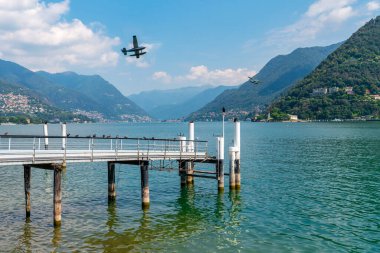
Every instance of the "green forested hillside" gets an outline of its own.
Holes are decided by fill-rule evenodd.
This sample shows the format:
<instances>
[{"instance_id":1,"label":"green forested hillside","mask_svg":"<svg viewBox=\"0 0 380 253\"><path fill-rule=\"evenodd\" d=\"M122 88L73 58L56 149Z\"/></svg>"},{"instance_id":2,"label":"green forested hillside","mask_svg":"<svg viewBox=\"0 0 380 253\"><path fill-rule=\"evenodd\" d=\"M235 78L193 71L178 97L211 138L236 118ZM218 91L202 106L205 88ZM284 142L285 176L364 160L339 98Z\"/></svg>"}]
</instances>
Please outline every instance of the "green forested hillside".
<instances>
[{"instance_id":1,"label":"green forested hillside","mask_svg":"<svg viewBox=\"0 0 380 253\"><path fill-rule=\"evenodd\" d=\"M287 55L279 55L270 60L254 78L261 80L259 84L255 85L248 81L236 89L226 90L211 102L199 110L191 114L188 118L190 120L210 120L221 119L221 108L224 107L228 110L227 117L239 117L250 113L259 108L265 108L269 104L278 96L287 89L306 76L332 52L338 48L341 44L336 44L325 47L321 47L299 48Z\"/></svg>"},{"instance_id":2,"label":"green forested hillside","mask_svg":"<svg viewBox=\"0 0 380 253\"><path fill-rule=\"evenodd\" d=\"M329 120L337 118L342 119L350 119L360 117L373 117L378 118L380 115L380 101L376 98L380 91L380 16L366 24L355 33L340 47L324 61L308 76L294 87L284 96L272 105L270 110L277 112L297 115L303 119L325 119Z\"/></svg>"}]
</instances>

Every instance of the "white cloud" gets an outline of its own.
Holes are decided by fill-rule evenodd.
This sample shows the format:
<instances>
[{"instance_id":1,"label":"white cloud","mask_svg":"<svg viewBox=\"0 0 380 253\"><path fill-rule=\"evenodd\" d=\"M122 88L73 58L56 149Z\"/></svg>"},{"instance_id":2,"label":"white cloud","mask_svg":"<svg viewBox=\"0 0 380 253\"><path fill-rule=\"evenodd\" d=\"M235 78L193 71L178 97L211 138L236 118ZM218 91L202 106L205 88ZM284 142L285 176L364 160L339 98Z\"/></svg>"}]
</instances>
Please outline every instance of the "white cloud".
<instances>
[{"instance_id":1,"label":"white cloud","mask_svg":"<svg viewBox=\"0 0 380 253\"><path fill-rule=\"evenodd\" d=\"M249 70L245 68L231 69L232 68L209 70L205 65L198 65L200 66L191 67L189 73L183 79L200 82L202 84L207 84L218 85L222 84L227 85L238 85L248 80L248 76L253 76L257 72Z\"/></svg>"},{"instance_id":2,"label":"white cloud","mask_svg":"<svg viewBox=\"0 0 380 253\"><path fill-rule=\"evenodd\" d=\"M167 73L162 71L154 73L153 78L155 80L161 80L166 83L186 83L190 82L195 83L199 85L211 84L212 85L238 85L243 83L248 80L248 76L254 76L256 73L256 71L252 71L245 68L231 69L232 68L222 69L209 70L207 66L203 65L199 65L190 68L189 72L185 75L175 76L173 77Z\"/></svg>"},{"instance_id":3,"label":"white cloud","mask_svg":"<svg viewBox=\"0 0 380 253\"><path fill-rule=\"evenodd\" d=\"M151 66L152 64L152 60L148 61L148 59L147 61L145 55L144 55L139 58L126 56L126 61L128 64L132 64L140 68L146 68ZM138 46L146 47L143 52L150 53L157 49L162 45L158 43L150 43L152 44L146 43L142 43L142 44ZM129 43L128 48L132 48L133 46L134 45L130 44Z\"/></svg>"},{"instance_id":4,"label":"white cloud","mask_svg":"<svg viewBox=\"0 0 380 253\"><path fill-rule=\"evenodd\" d=\"M339 29L339 26L357 14L352 5L356 0L319 0L309 6L309 7L306 13L303 14L300 20L282 29L271 32L267 43L275 45L281 40L281 44L287 43L293 45L303 46L315 40L321 33L330 33L330 34Z\"/></svg>"},{"instance_id":5,"label":"white cloud","mask_svg":"<svg viewBox=\"0 0 380 253\"><path fill-rule=\"evenodd\" d=\"M368 2L366 6L368 11L375 11L380 9L380 3L377 1L372 1Z\"/></svg>"},{"instance_id":6,"label":"white cloud","mask_svg":"<svg viewBox=\"0 0 380 253\"><path fill-rule=\"evenodd\" d=\"M14 61L35 70L40 69L51 71L61 71L74 66L84 66L90 68L104 66L112 66L116 65L119 55L111 48L120 44L120 40L116 37L112 38L105 36L101 28L96 31L82 23L78 18L70 21L63 20L63 15L69 11L69 1L67 0L55 3L46 3L40 0L22 0L18 1L0 0L0 50L4 58Z\"/></svg>"},{"instance_id":7,"label":"white cloud","mask_svg":"<svg viewBox=\"0 0 380 253\"><path fill-rule=\"evenodd\" d=\"M172 77L167 73L163 71L157 71L159 72L155 72L152 77L154 81L155 80L160 80L164 82L165 83L170 83L172 79Z\"/></svg>"}]
</instances>

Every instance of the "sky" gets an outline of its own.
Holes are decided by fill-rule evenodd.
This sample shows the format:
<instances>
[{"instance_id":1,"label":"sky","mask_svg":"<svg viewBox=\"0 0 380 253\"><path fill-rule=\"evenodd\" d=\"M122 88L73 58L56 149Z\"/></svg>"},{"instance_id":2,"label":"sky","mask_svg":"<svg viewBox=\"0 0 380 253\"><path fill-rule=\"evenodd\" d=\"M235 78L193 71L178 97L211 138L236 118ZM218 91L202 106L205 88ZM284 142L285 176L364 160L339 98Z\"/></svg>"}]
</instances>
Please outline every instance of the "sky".
<instances>
[{"instance_id":1,"label":"sky","mask_svg":"<svg viewBox=\"0 0 380 253\"><path fill-rule=\"evenodd\" d=\"M193 0L132 0L11 0L0 0L0 58L15 62L34 71L42 70L54 73L68 71L72 71L86 75L98 74L114 85L125 95L156 89L172 89L189 86L212 85L238 85L244 83L250 76L254 75L272 58L280 54L288 54L298 47L325 46L344 41L361 26L370 19L380 14L380 0ZM137 35L140 44L147 47L147 54L139 59L124 56L119 50L123 47L131 47L132 35Z\"/></svg>"}]
</instances>

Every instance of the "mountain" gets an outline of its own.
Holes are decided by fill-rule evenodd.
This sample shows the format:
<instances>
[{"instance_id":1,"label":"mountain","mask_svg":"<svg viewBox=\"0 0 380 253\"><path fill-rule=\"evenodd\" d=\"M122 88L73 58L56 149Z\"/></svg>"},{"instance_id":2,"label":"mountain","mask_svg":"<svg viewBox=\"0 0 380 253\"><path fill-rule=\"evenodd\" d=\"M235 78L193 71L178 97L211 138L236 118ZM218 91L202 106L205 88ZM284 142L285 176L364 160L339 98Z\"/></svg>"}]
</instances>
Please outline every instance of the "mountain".
<instances>
[{"instance_id":1,"label":"mountain","mask_svg":"<svg viewBox=\"0 0 380 253\"><path fill-rule=\"evenodd\" d=\"M53 74L42 72L37 72L37 74L59 85L65 89L78 92L80 95L93 102L86 107L91 106L93 111L97 111L113 119L118 119L124 117L129 117L126 115L132 115L147 116L146 112L125 96L111 84L98 75L86 76L88 75L80 75L73 72L68 72Z\"/></svg>"},{"instance_id":2,"label":"mountain","mask_svg":"<svg viewBox=\"0 0 380 253\"><path fill-rule=\"evenodd\" d=\"M234 88L229 86L219 86L215 87L211 86L200 86L198 87L187 87L175 89L146 91L129 96L129 98L149 113L152 117L163 120L172 119L177 119L182 118L199 109L212 100L226 89Z\"/></svg>"},{"instance_id":3,"label":"mountain","mask_svg":"<svg viewBox=\"0 0 380 253\"><path fill-rule=\"evenodd\" d=\"M48 104L41 100L35 92L23 86L15 84L10 84L1 80L0 81L0 123L7 123L7 122L28 124L26 123L41 123L47 121L74 121L78 122L85 121L89 121L90 119L81 115L76 115L73 113L59 109Z\"/></svg>"},{"instance_id":4,"label":"mountain","mask_svg":"<svg viewBox=\"0 0 380 253\"><path fill-rule=\"evenodd\" d=\"M380 117L380 19L380 15L367 23L351 36L348 40L317 67L313 72L291 89L275 103L271 107L271 111L280 116L286 114L294 114L303 119L348 119L360 117Z\"/></svg>"},{"instance_id":5,"label":"mountain","mask_svg":"<svg viewBox=\"0 0 380 253\"><path fill-rule=\"evenodd\" d=\"M181 103L177 104L165 105L158 106L147 112L154 117L160 119L178 119L183 118L187 116L191 113L201 108L214 99L220 94L224 91L228 89L235 88L230 86L216 86L218 87L213 87L205 90L189 98L185 101Z\"/></svg>"},{"instance_id":6,"label":"mountain","mask_svg":"<svg viewBox=\"0 0 380 253\"><path fill-rule=\"evenodd\" d=\"M196 120L221 119L221 108L224 107L227 109L227 117L243 116L253 112L255 110L259 110L263 108L279 95L298 81L307 75L323 60L331 53L339 47L341 43L324 47L299 48L287 55L280 55L270 60L255 77L261 82L258 84L253 84L249 81L242 84L239 88L225 91L204 107L193 113L187 118L190 120L198 119Z\"/></svg>"},{"instance_id":7,"label":"mountain","mask_svg":"<svg viewBox=\"0 0 380 253\"><path fill-rule=\"evenodd\" d=\"M34 72L13 62L0 60L0 81L6 84L20 87L26 91L32 93L35 98L44 103L55 108L65 111L69 111L97 119L128 120L148 119L147 114L134 103L124 96L113 86L99 76L84 76L69 72L58 74L50 74L46 72Z\"/></svg>"},{"instance_id":8,"label":"mountain","mask_svg":"<svg viewBox=\"0 0 380 253\"><path fill-rule=\"evenodd\" d=\"M192 97L202 92L207 89L213 86L196 86L194 87L184 87L175 89L161 90L156 90L144 91L137 94L133 94L127 97L130 99L141 107L148 112L155 108L159 106L176 105L182 103Z\"/></svg>"}]
</instances>

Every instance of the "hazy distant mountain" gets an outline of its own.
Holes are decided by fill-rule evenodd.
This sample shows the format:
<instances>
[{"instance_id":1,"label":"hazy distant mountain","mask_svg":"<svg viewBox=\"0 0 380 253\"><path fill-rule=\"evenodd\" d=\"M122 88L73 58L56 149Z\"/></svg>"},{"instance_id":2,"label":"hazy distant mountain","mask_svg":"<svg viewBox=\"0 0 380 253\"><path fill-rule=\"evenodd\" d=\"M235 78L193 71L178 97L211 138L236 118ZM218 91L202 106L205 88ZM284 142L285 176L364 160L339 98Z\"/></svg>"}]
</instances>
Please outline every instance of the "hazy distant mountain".
<instances>
[{"instance_id":1,"label":"hazy distant mountain","mask_svg":"<svg viewBox=\"0 0 380 253\"><path fill-rule=\"evenodd\" d=\"M330 55L308 76L291 89L275 103L271 107L271 112L280 114L293 114L297 115L302 119L321 119L325 120L340 119L350 119L358 117L369 117L380 118L380 100L378 99L380 95L380 16L367 23L356 32L338 49Z\"/></svg>"},{"instance_id":2,"label":"hazy distant mountain","mask_svg":"<svg viewBox=\"0 0 380 253\"><path fill-rule=\"evenodd\" d=\"M159 106L175 105L183 103L183 102L207 89L213 86L199 86L197 87L186 87L174 89L162 90L156 90L144 91L137 94L133 94L127 97L130 99L141 107L148 112L155 108Z\"/></svg>"},{"instance_id":3,"label":"hazy distant mountain","mask_svg":"<svg viewBox=\"0 0 380 253\"><path fill-rule=\"evenodd\" d=\"M252 112L257 107L263 107L271 102L276 97L307 75L323 60L331 53L339 47L341 43L325 47L300 48L287 55L281 55L271 59L255 77L260 82L257 86L248 81L242 85L237 89L225 91L214 100L199 110L191 114L188 119L206 120L209 119L217 119L221 118L221 108L224 107L229 111L231 116L241 115Z\"/></svg>"},{"instance_id":4,"label":"hazy distant mountain","mask_svg":"<svg viewBox=\"0 0 380 253\"><path fill-rule=\"evenodd\" d=\"M188 87L175 89L146 91L128 97L135 102L149 113L153 117L159 119L177 119L182 118L199 109L224 91L224 90L234 88L230 86L219 86L215 87L211 86L202 86L198 87Z\"/></svg>"},{"instance_id":5,"label":"hazy distant mountain","mask_svg":"<svg viewBox=\"0 0 380 253\"><path fill-rule=\"evenodd\" d=\"M78 75L72 72L68 72L60 74L50 74L46 72L34 72L13 62L0 60L0 80L7 84L19 87L30 92L40 101L54 107L67 111L80 111L87 115L88 113L95 114L102 114L105 119L110 119L119 120L123 119L128 120L133 120L137 117L147 117L146 113L134 103L124 96L113 86L99 76L86 76Z\"/></svg>"}]
</instances>

